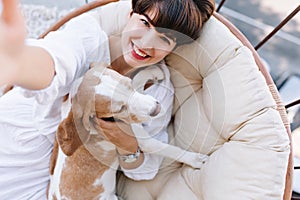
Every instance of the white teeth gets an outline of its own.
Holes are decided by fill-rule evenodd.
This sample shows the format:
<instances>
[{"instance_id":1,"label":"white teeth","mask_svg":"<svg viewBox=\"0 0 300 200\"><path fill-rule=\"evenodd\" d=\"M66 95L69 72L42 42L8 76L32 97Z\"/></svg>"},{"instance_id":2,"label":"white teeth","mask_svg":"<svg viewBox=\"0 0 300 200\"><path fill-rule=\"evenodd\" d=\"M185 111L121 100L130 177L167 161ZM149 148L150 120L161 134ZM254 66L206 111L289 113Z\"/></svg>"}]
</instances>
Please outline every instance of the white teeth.
<instances>
[{"instance_id":1,"label":"white teeth","mask_svg":"<svg viewBox=\"0 0 300 200\"><path fill-rule=\"evenodd\" d=\"M142 57L146 57L148 55L142 52L134 45L133 44L133 49L135 52L137 54Z\"/></svg>"}]
</instances>

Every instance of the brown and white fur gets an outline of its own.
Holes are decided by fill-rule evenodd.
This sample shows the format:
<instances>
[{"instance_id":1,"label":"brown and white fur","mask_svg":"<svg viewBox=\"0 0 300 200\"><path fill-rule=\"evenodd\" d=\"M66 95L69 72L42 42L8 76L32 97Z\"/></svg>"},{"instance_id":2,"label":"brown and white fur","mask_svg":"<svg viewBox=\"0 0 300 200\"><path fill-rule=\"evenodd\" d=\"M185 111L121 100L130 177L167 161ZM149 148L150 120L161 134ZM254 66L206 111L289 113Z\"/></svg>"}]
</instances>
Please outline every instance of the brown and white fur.
<instances>
[{"instance_id":1,"label":"brown and white fur","mask_svg":"<svg viewBox=\"0 0 300 200\"><path fill-rule=\"evenodd\" d=\"M66 109L64 119L59 125L56 136L58 141L55 145L51 161L50 171L51 177L48 192L48 199L85 199L116 200L115 191L116 171L118 167L118 161L115 146L103 139L103 136L96 131L90 121L92 117L105 118L113 117L126 123L132 124L132 128L138 140L141 150L145 152L152 152L187 164L197 168L201 167L207 156L196 153L186 151L174 146L166 144L152 138L137 123L148 121L158 113L160 109L160 104L151 96L142 94L133 89L131 79L125 77L110 69L98 64L95 69L93 68L85 75L90 77L84 80L79 87L78 92L92 89L95 93L94 97L88 98L85 103L76 102L79 106L73 106L70 110L70 102L68 105L69 109ZM154 67L147 70L137 82L142 85L149 80L159 80L164 78L163 72ZM73 105L76 99L71 97ZM83 117L76 119L78 115Z\"/></svg>"}]
</instances>

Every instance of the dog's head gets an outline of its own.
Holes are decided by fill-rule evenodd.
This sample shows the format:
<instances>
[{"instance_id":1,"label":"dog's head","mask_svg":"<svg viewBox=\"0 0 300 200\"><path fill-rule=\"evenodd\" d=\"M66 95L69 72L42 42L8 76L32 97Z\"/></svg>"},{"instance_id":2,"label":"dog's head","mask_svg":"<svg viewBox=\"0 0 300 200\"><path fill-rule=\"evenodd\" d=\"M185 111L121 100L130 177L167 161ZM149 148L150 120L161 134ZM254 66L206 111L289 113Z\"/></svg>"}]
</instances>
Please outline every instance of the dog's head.
<instances>
[{"instance_id":1,"label":"dog's head","mask_svg":"<svg viewBox=\"0 0 300 200\"><path fill-rule=\"evenodd\" d=\"M87 72L78 86L76 93L71 95L72 101L72 109L67 118L60 125L57 134L57 136L59 143L66 155L72 155L81 144L89 139L90 135L91 126L93 126L93 118L96 117L104 119L109 119L120 120L126 123L139 123L147 121L158 114L161 108L159 102L151 96L140 93L133 88L131 79L122 75L102 64L93 64L92 68Z\"/></svg>"},{"instance_id":2,"label":"dog's head","mask_svg":"<svg viewBox=\"0 0 300 200\"><path fill-rule=\"evenodd\" d=\"M95 73L91 76L97 77L99 80L99 84L95 85L95 112L98 118L112 118L123 121L127 123L137 123L144 122L149 120L160 112L160 105L158 101L151 96L143 94L138 92L133 88L131 79L122 75L111 69L105 68L101 74Z\"/></svg>"}]
</instances>

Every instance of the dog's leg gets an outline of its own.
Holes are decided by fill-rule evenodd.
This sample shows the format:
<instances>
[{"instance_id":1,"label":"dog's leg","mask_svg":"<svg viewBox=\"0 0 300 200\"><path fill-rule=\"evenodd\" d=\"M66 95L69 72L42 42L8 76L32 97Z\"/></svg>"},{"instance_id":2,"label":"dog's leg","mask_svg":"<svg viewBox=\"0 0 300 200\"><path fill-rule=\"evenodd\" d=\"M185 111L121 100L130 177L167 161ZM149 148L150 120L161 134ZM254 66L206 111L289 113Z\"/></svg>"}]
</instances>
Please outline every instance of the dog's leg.
<instances>
[{"instance_id":1,"label":"dog's leg","mask_svg":"<svg viewBox=\"0 0 300 200\"><path fill-rule=\"evenodd\" d=\"M53 175L55 166L56 164L58 154L58 150L59 146L58 147L58 142L55 140L53 149L52 154L50 158L50 175Z\"/></svg>"},{"instance_id":2,"label":"dog's leg","mask_svg":"<svg viewBox=\"0 0 300 200\"><path fill-rule=\"evenodd\" d=\"M48 194L48 200L52 200L61 199L60 186L61 176L65 162L67 156L63 153L62 149L58 146L57 161L56 159L55 167L53 173L50 177L50 182Z\"/></svg>"},{"instance_id":3,"label":"dog's leg","mask_svg":"<svg viewBox=\"0 0 300 200\"><path fill-rule=\"evenodd\" d=\"M116 160L110 167L102 176L100 181L104 189L104 192L101 194L100 199L101 200L118 200L117 196L115 195L116 177L116 172L118 168L119 164L120 163Z\"/></svg>"},{"instance_id":4,"label":"dog's leg","mask_svg":"<svg viewBox=\"0 0 300 200\"><path fill-rule=\"evenodd\" d=\"M207 155L202 154L181 149L181 148L168 144L162 142L158 140L151 138L148 133L144 130L142 126L137 124L132 124L132 129L138 141L140 147L142 151L159 155L165 157L171 158L172 159L186 164L191 166L195 168L201 168L203 164L204 164L208 157Z\"/></svg>"}]
</instances>

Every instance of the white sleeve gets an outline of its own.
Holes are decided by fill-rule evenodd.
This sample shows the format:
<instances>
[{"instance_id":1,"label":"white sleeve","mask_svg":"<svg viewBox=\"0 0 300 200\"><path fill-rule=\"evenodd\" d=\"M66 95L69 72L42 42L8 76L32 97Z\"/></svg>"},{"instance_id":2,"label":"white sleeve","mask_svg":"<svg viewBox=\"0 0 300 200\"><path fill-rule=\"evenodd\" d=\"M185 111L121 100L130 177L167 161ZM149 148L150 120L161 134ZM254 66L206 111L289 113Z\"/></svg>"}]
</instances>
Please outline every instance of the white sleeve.
<instances>
[{"instance_id":1,"label":"white sleeve","mask_svg":"<svg viewBox=\"0 0 300 200\"><path fill-rule=\"evenodd\" d=\"M148 132L150 136L165 143L169 142L168 141L167 127L169 123L171 116L174 94L174 90L170 80L169 71L165 65L160 66L163 70L165 74L166 79L162 82L154 85L148 88L145 93L150 95L157 99L160 103L162 107L161 113L157 116L149 123L143 123L144 130ZM154 178L158 171L160 166L163 159L163 157L152 154L144 153L145 158L143 163L137 168L128 170L128 169L121 168L126 176L135 180L149 180Z\"/></svg>"},{"instance_id":2,"label":"white sleeve","mask_svg":"<svg viewBox=\"0 0 300 200\"><path fill-rule=\"evenodd\" d=\"M47 88L40 90L28 90L21 88L20 89L25 97L34 98L36 100L33 106L34 117L36 128L42 135L46 135L53 142L53 136L56 130L57 126L61 119L61 106L63 97L69 92L72 84L75 80L86 72L91 62L109 62L109 50L107 36L102 30L95 18L86 13L81 16L74 18L66 24L64 28L61 30L49 33L44 39L27 39L27 45L38 46L46 50L53 58L55 66L55 75L51 83Z\"/></svg>"},{"instance_id":3,"label":"white sleeve","mask_svg":"<svg viewBox=\"0 0 300 200\"><path fill-rule=\"evenodd\" d=\"M38 46L46 50L50 54L53 59L55 67L55 75L50 85L46 88L42 90L38 90L34 91L30 90L24 90L27 97L35 96L38 102L42 104L46 103L66 94L67 94L74 80L83 75L88 69L90 62L109 62L109 52L107 35L101 29L96 20L88 14L84 14L69 21L62 30L51 32L43 39L35 40L37 39L28 39L26 44L33 46Z\"/></svg>"}]
</instances>

